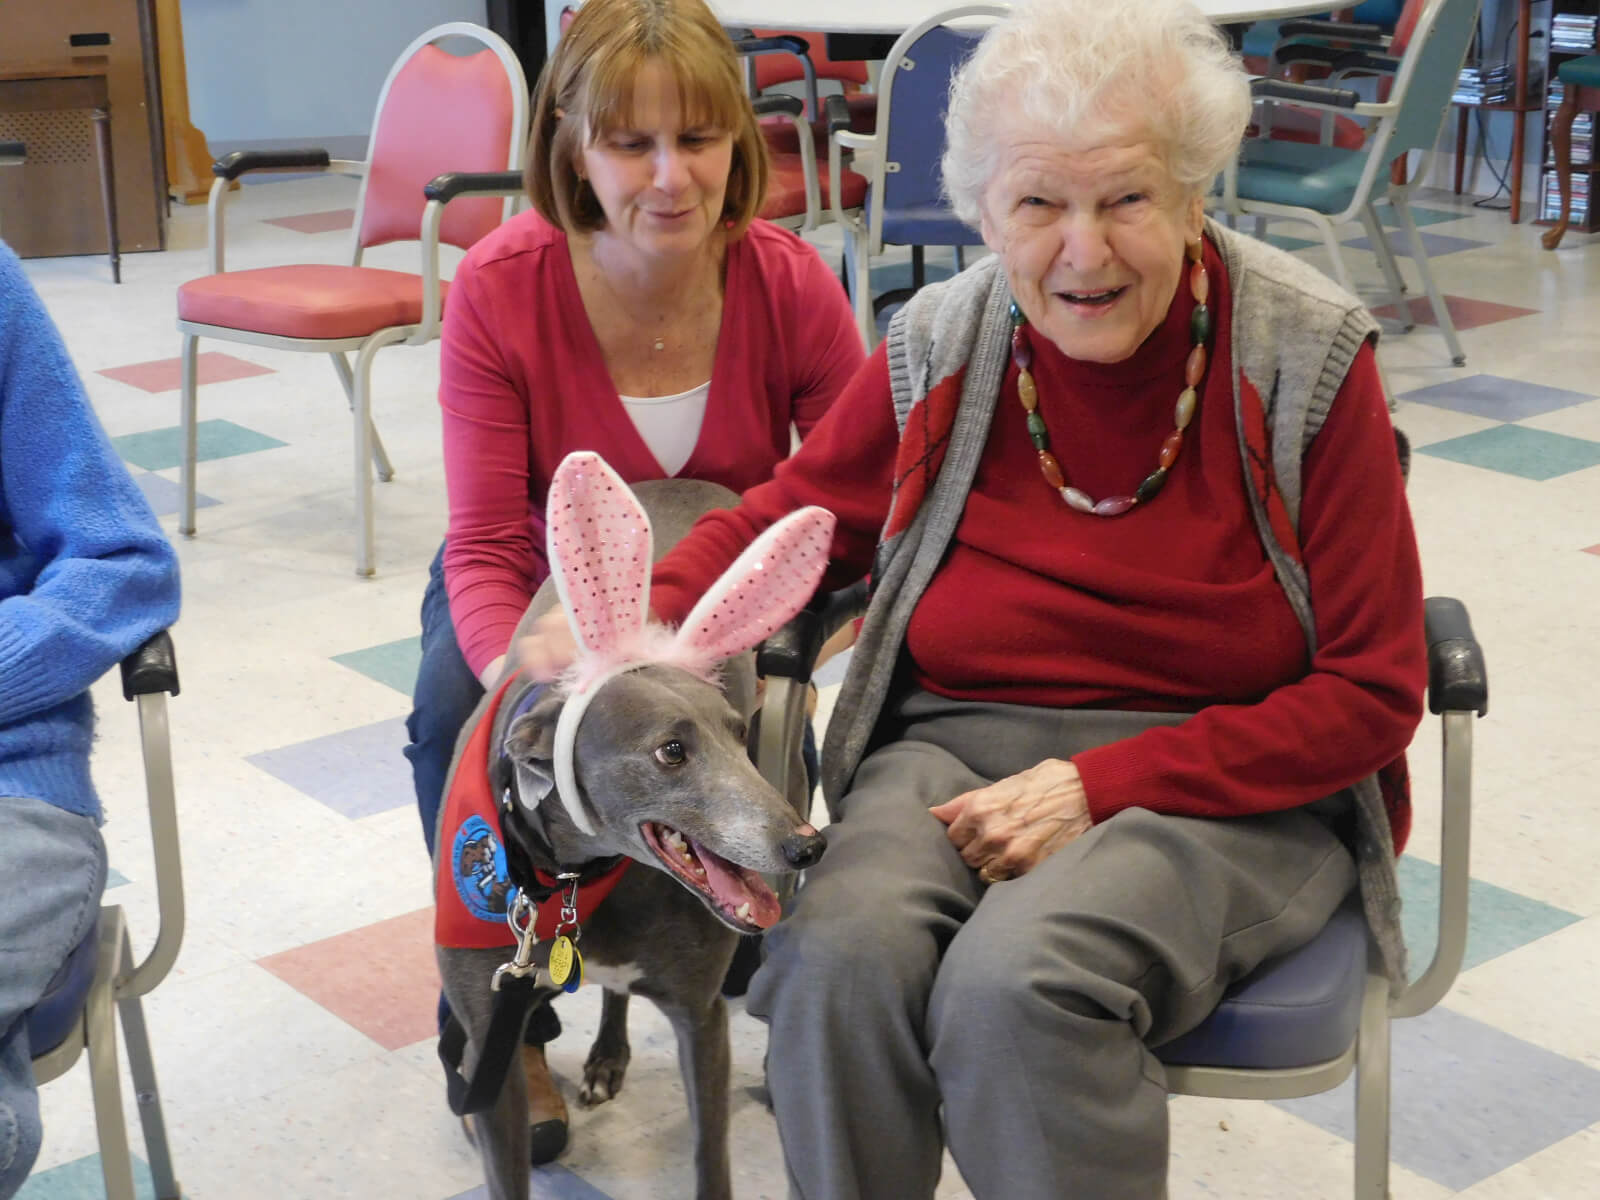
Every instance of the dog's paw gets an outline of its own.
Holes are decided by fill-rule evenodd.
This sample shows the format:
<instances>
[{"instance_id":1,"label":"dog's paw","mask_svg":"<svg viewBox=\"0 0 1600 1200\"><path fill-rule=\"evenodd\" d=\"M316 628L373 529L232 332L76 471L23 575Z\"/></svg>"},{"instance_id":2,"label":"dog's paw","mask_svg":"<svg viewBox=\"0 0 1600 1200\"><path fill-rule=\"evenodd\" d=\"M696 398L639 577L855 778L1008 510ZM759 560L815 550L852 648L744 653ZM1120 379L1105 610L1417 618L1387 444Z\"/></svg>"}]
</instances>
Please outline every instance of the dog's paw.
<instances>
[{"instance_id":1,"label":"dog's paw","mask_svg":"<svg viewBox=\"0 0 1600 1200\"><path fill-rule=\"evenodd\" d=\"M585 1064L583 1083L578 1093L579 1105L585 1108L592 1108L613 1098L620 1092L630 1055L629 1051L625 1046L620 1053L603 1053L593 1050Z\"/></svg>"}]
</instances>

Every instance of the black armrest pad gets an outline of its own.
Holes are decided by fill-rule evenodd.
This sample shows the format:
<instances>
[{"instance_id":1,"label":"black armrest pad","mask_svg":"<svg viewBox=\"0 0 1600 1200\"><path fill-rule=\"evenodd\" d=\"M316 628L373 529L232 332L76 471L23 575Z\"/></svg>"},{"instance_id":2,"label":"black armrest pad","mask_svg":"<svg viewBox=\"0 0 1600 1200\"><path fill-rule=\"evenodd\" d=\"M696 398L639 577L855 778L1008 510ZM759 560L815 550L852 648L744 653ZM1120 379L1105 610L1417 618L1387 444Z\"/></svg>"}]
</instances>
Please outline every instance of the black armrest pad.
<instances>
[{"instance_id":1,"label":"black armrest pad","mask_svg":"<svg viewBox=\"0 0 1600 1200\"><path fill-rule=\"evenodd\" d=\"M851 114L846 99L841 94L831 93L823 98L824 113L829 137L840 130L850 130L852 126Z\"/></svg>"},{"instance_id":2,"label":"black armrest pad","mask_svg":"<svg viewBox=\"0 0 1600 1200\"><path fill-rule=\"evenodd\" d=\"M1307 43L1293 43L1276 46L1272 53L1272 61L1279 66L1307 64L1331 65L1352 52L1347 49L1323 44Z\"/></svg>"},{"instance_id":3,"label":"black armrest pad","mask_svg":"<svg viewBox=\"0 0 1600 1200\"><path fill-rule=\"evenodd\" d=\"M318 148L272 151L235 151L217 160L212 167L213 175L230 181L249 171L299 169L314 170L326 169L332 160L327 150Z\"/></svg>"},{"instance_id":4,"label":"black armrest pad","mask_svg":"<svg viewBox=\"0 0 1600 1200\"><path fill-rule=\"evenodd\" d=\"M1450 597L1430 597L1425 602L1425 623L1429 663L1429 708L1435 714L1447 711L1475 711L1480 717L1487 713L1487 673L1482 650L1472 631L1466 608L1460 601Z\"/></svg>"},{"instance_id":5,"label":"black armrest pad","mask_svg":"<svg viewBox=\"0 0 1600 1200\"><path fill-rule=\"evenodd\" d=\"M798 117L804 113L804 102L798 97L782 95L764 95L755 98L751 101L753 109L758 116L776 115L780 113Z\"/></svg>"},{"instance_id":6,"label":"black armrest pad","mask_svg":"<svg viewBox=\"0 0 1600 1200\"><path fill-rule=\"evenodd\" d=\"M1251 83L1252 98L1316 104L1345 108L1354 108L1361 100L1359 93L1352 89L1336 88L1271 79L1253 79Z\"/></svg>"},{"instance_id":7,"label":"black armrest pad","mask_svg":"<svg viewBox=\"0 0 1600 1200\"><path fill-rule=\"evenodd\" d=\"M865 580L838 591L816 595L803 610L757 647L757 671L759 675L786 677L803 683L809 681L813 665L823 643L847 622L864 612L867 596Z\"/></svg>"},{"instance_id":8,"label":"black armrest pad","mask_svg":"<svg viewBox=\"0 0 1600 1200\"><path fill-rule=\"evenodd\" d=\"M0 140L0 158L24 158L26 154L25 144L20 141L6 140Z\"/></svg>"},{"instance_id":9,"label":"black armrest pad","mask_svg":"<svg viewBox=\"0 0 1600 1200\"><path fill-rule=\"evenodd\" d=\"M792 35L780 35L769 37L754 37L734 39L735 52L742 55L754 55L770 53L785 53L798 56L808 56L810 45L805 39Z\"/></svg>"},{"instance_id":10,"label":"black armrest pad","mask_svg":"<svg viewBox=\"0 0 1600 1200\"><path fill-rule=\"evenodd\" d=\"M465 172L448 172L435 177L423 186L426 199L447 203L461 195L517 195L523 192L523 175L517 171L471 173Z\"/></svg>"},{"instance_id":11,"label":"black armrest pad","mask_svg":"<svg viewBox=\"0 0 1600 1200\"><path fill-rule=\"evenodd\" d=\"M1387 35L1387 31L1379 25L1308 19L1283 21L1278 28L1280 38L1307 36L1326 38L1350 42L1354 41L1381 42Z\"/></svg>"},{"instance_id":12,"label":"black armrest pad","mask_svg":"<svg viewBox=\"0 0 1600 1200\"><path fill-rule=\"evenodd\" d=\"M179 683L173 645L168 631L161 631L154 635L120 663L125 699L132 700L139 695L152 694L163 691L175 696L179 694Z\"/></svg>"}]
</instances>

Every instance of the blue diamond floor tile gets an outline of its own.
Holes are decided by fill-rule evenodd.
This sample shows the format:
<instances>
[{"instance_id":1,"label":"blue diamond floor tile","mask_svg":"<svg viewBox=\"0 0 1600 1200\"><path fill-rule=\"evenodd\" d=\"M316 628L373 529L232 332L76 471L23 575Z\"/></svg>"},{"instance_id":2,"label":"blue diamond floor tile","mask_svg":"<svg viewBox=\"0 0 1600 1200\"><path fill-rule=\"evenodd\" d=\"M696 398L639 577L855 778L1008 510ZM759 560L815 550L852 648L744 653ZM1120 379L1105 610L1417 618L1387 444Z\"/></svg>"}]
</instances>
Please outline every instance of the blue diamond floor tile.
<instances>
[{"instance_id":1,"label":"blue diamond floor tile","mask_svg":"<svg viewBox=\"0 0 1600 1200\"><path fill-rule=\"evenodd\" d=\"M1442 1007L1422 1016L1393 1022L1391 1161L1459 1192L1600 1121L1600 1072ZM1275 1102L1282 1108L1348 1140L1354 1129L1353 1076L1337 1089L1314 1097Z\"/></svg>"},{"instance_id":2,"label":"blue diamond floor tile","mask_svg":"<svg viewBox=\"0 0 1600 1200\"><path fill-rule=\"evenodd\" d=\"M1544 481L1600 464L1600 443L1511 424L1505 424L1471 434L1416 448L1419 453L1537 481Z\"/></svg>"},{"instance_id":3,"label":"blue diamond floor tile","mask_svg":"<svg viewBox=\"0 0 1600 1200\"><path fill-rule=\"evenodd\" d=\"M530 1200L611 1200L610 1195L588 1183L570 1170L557 1164L548 1164L532 1170L530 1178ZM457 1194L448 1200L487 1200L487 1189L481 1185L468 1191Z\"/></svg>"},{"instance_id":4,"label":"blue diamond floor tile","mask_svg":"<svg viewBox=\"0 0 1600 1200\"><path fill-rule=\"evenodd\" d=\"M245 760L352 820L415 803L411 770L401 751L408 741L403 719L395 718L249 756Z\"/></svg>"},{"instance_id":5,"label":"blue diamond floor tile","mask_svg":"<svg viewBox=\"0 0 1600 1200\"><path fill-rule=\"evenodd\" d=\"M212 419L199 422L196 427L198 461L207 461L285 446L287 443L223 419ZM115 449L126 461L150 471L179 467L182 461L182 429L177 426L124 435L111 439Z\"/></svg>"},{"instance_id":6,"label":"blue diamond floor tile","mask_svg":"<svg viewBox=\"0 0 1600 1200\"><path fill-rule=\"evenodd\" d=\"M1411 206L1410 211L1416 225L1423 227L1434 224L1462 219L1466 215L1458 212ZM1381 204L1376 207L1382 223L1386 228L1397 228L1400 222L1391 204Z\"/></svg>"},{"instance_id":7,"label":"blue diamond floor tile","mask_svg":"<svg viewBox=\"0 0 1600 1200\"><path fill-rule=\"evenodd\" d=\"M128 884L131 881L114 868L108 867L105 885L105 890L110 890L114 888Z\"/></svg>"},{"instance_id":8,"label":"blue diamond floor tile","mask_svg":"<svg viewBox=\"0 0 1600 1200\"><path fill-rule=\"evenodd\" d=\"M420 636L404 639L334 656L333 660L407 696L412 694L420 662L421 653Z\"/></svg>"},{"instance_id":9,"label":"blue diamond floor tile","mask_svg":"<svg viewBox=\"0 0 1600 1200\"><path fill-rule=\"evenodd\" d=\"M1513 422L1563 409L1595 399L1593 395L1540 385L1494 375L1481 373L1460 379L1432 385L1401 394L1400 399L1501 421Z\"/></svg>"},{"instance_id":10,"label":"blue diamond floor tile","mask_svg":"<svg viewBox=\"0 0 1600 1200\"><path fill-rule=\"evenodd\" d=\"M1483 881L1469 881L1468 937L1462 968L1463 972L1581 920L1580 916ZM1397 863L1406 941L1411 951L1410 971L1414 979L1426 969L1436 939L1440 873L1436 865L1406 854Z\"/></svg>"},{"instance_id":11,"label":"blue diamond floor tile","mask_svg":"<svg viewBox=\"0 0 1600 1200\"><path fill-rule=\"evenodd\" d=\"M182 493L180 484L163 476L147 472L134 474L134 480L149 503L155 515L159 517L177 514L181 509ZM203 508L217 505L219 501L205 494L196 492L196 508Z\"/></svg>"},{"instance_id":12,"label":"blue diamond floor tile","mask_svg":"<svg viewBox=\"0 0 1600 1200\"><path fill-rule=\"evenodd\" d=\"M1486 246L1488 242L1449 235L1421 232L1424 250L1429 259ZM1412 253L1409 238L1399 231L1393 231L1388 234L1389 245L1397 256L1410 257ZM1371 251L1372 247L1370 238L1362 237L1343 243L1347 247Z\"/></svg>"},{"instance_id":13,"label":"blue diamond floor tile","mask_svg":"<svg viewBox=\"0 0 1600 1200\"><path fill-rule=\"evenodd\" d=\"M15 1195L15 1200L104 1200L105 1188L99 1155L93 1155L32 1174ZM133 1163L136 1200L155 1200L155 1191L147 1165L135 1155Z\"/></svg>"}]
</instances>

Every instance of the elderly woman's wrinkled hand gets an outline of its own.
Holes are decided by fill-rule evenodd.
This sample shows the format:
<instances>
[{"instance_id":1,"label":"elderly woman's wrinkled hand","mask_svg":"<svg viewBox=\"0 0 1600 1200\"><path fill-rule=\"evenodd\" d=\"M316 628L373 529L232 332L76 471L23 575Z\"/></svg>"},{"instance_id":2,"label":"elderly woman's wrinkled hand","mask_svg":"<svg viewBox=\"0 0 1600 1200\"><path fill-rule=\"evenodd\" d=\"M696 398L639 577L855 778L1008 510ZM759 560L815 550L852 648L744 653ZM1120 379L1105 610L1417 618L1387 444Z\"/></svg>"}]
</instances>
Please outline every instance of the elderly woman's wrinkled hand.
<instances>
[{"instance_id":1,"label":"elderly woman's wrinkled hand","mask_svg":"<svg viewBox=\"0 0 1600 1200\"><path fill-rule=\"evenodd\" d=\"M514 640L510 651L518 667L532 680L543 682L553 680L574 661L577 655L577 646L565 610L558 605L535 620L527 634Z\"/></svg>"},{"instance_id":2,"label":"elderly woman's wrinkled hand","mask_svg":"<svg viewBox=\"0 0 1600 1200\"><path fill-rule=\"evenodd\" d=\"M947 834L965 862L978 871L986 884L1022 876L1044 859L1088 830L1092 823L1078 769L1069 761L1050 758L1027 770L980 789L967 792L929 810L948 827Z\"/></svg>"}]
</instances>

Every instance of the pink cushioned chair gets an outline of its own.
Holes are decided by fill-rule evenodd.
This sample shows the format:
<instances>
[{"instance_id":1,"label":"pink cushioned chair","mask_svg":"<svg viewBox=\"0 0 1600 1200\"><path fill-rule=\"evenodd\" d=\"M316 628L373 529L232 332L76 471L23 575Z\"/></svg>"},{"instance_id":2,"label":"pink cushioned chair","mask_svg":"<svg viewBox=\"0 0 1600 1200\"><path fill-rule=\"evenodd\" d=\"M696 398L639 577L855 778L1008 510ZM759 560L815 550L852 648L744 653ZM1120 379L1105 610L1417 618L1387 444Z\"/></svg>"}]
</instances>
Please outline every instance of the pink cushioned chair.
<instances>
[{"instance_id":1,"label":"pink cushioned chair","mask_svg":"<svg viewBox=\"0 0 1600 1200\"><path fill-rule=\"evenodd\" d=\"M195 533L196 397L197 342L202 336L331 356L353 414L357 532L356 573L365 577L375 570L371 462L385 482L394 474L371 419L370 370L376 351L397 341L417 346L437 337L448 284L439 279L438 244L468 248L512 213L514 179L508 175L494 196L463 189L423 192L440 175L520 172L527 143L528 88L519 60L501 37L476 24L459 22L440 25L417 37L400 56L382 87L366 161L334 160L323 150L236 152L216 162L208 212L211 274L182 284L178 293L178 326L182 334L183 507L180 532ZM223 208L231 181L251 170L338 172L361 178L351 266L301 264L224 272ZM367 247L420 239L419 273L362 267L361 256ZM435 44L446 38L476 40L480 48L461 56Z\"/></svg>"}]
</instances>

